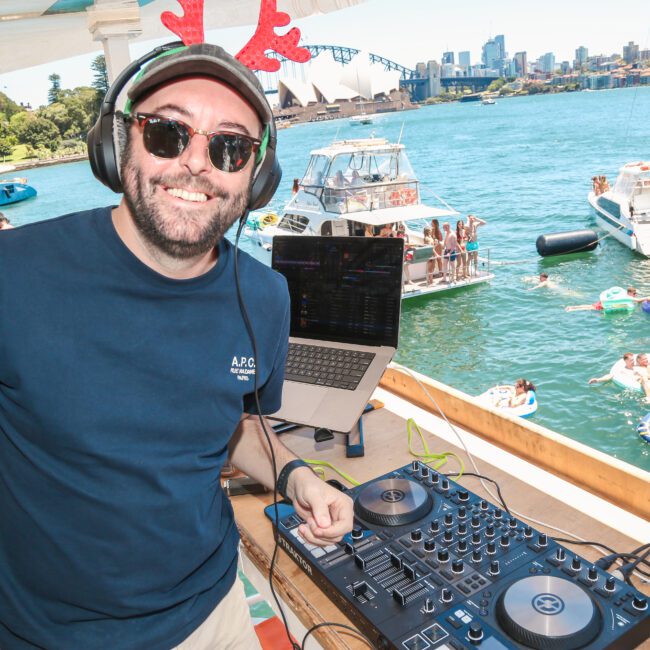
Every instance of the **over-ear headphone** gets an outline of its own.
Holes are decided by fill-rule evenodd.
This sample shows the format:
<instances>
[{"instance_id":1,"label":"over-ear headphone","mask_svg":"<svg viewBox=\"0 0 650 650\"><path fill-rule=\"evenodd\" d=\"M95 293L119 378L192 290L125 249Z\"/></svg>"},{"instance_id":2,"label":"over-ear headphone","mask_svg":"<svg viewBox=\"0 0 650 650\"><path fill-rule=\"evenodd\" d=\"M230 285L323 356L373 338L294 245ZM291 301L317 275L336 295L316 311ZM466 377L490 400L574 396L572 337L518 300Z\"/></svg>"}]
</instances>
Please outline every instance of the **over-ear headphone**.
<instances>
[{"instance_id":1,"label":"over-ear headphone","mask_svg":"<svg viewBox=\"0 0 650 650\"><path fill-rule=\"evenodd\" d=\"M128 65L118 76L107 92L100 108L98 119L88 133L87 144L90 165L94 175L101 182L115 192L122 193L123 189L120 174L120 148L123 144L120 133L124 126L116 116L115 105L120 94L128 83L147 63L170 50L183 47L183 42L173 42L156 48ZM264 207L272 198L281 180L282 172L276 155L277 133L274 121L272 119L266 127L264 137L267 141L261 160L257 162L248 207L249 211Z\"/></svg>"}]
</instances>

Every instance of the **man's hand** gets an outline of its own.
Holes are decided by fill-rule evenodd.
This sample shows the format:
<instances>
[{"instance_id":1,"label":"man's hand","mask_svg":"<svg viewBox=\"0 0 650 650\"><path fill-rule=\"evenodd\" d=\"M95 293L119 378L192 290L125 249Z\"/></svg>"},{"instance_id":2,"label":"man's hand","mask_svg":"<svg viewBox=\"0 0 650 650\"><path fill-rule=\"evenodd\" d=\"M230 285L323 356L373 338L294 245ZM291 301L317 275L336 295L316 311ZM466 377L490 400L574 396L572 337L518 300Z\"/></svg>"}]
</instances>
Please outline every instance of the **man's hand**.
<instances>
[{"instance_id":1,"label":"man's hand","mask_svg":"<svg viewBox=\"0 0 650 650\"><path fill-rule=\"evenodd\" d=\"M320 546L327 546L340 540L343 535L351 531L353 523L353 503L350 497L318 478L309 468L301 467L294 470L290 475L287 487L287 494L292 501L296 511L306 522L299 527L299 532L305 541Z\"/></svg>"}]
</instances>

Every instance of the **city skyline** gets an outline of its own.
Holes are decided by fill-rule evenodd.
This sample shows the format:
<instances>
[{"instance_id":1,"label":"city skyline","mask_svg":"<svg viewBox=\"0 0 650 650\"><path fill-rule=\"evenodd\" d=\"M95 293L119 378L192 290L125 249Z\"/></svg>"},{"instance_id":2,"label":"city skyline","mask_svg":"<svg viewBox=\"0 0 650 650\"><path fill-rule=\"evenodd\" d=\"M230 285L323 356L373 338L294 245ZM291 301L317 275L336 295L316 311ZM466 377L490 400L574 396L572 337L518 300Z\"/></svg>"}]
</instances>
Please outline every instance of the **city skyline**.
<instances>
[{"instance_id":1,"label":"city skyline","mask_svg":"<svg viewBox=\"0 0 650 650\"><path fill-rule=\"evenodd\" d=\"M454 7L432 0L369 0L363 4L337 12L293 21L301 30L304 43L343 45L373 52L412 68L419 62L434 60L441 62L444 52L454 52L457 63L461 52L469 52L472 65L480 63L483 45L491 38L504 34L507 54L512 59L516 52L526 52L529 62L553 52L557 66L564 60L573 62L576 48L583 46L589 50L589 55L623 53L623 47L633 40L642 50L650 48L650 4L645 0L626 0L618 9L627 17L635 16L634 20L610 21L607 31L602 29L602 19L608 9L602 0L567 2L547 0L542 11L521 12L521 3L511 0L501 0L497 6L488 7L478 0L468 0ZM0 75L0 90L15 101L29 103L35 107L47 103L48 76L53 73L60 74L62 88L90 85L93 76L90 67L93 58L103 52L99 50L93 54L50 63L21 71ZM228 51L235 53L251 35L254 26L208 31L206 40L222 44ZM151 41L130 46L133 57L142 54L161 41Z\"/></svg>"}]
</instances>

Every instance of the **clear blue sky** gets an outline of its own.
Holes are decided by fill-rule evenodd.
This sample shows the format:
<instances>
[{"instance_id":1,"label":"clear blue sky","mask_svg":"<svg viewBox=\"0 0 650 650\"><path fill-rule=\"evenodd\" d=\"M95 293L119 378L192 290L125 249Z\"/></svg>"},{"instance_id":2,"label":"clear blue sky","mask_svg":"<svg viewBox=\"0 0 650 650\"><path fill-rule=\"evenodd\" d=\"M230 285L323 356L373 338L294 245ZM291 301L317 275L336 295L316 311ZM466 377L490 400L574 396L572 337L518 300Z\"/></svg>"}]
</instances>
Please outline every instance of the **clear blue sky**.
<instances>
[{"instance_id":1,"label":"clear blue sky","mask_svg":"<svg viewBox=\"0 0 650 650\"><path fill-rule=\"evenodd\" d=\"M314 16L294 23L301 28L304 42L310 44L338 44L371 51L411 67L417 62L432 59L440 60L443 51L470 50L473 62L479 62L482 44L492 35L505 34L507 52L511 56L517 51L527 51L530 61L547 52L554 52L557 61L573 60L575 49L581 45L587 46L590 54L622 52L622 46L632 39L644 49L650 48L650 0L622 0L614 4L607 0L546 0L534 3L517 0L460 0L452 3L447 0L368 0L361 5L326 15ZM92 83L90 64L96 54L63 60L0 76L0 90L16 101L28 102L36 107L47 102L48 76L54 72L60 75L63 89ZM234 54L240 49L254 31L254 26L209 32L206 40L218 43ZM132 45L131 51L134 56L144 53L155 43Z\"/></svg>"}]
</instances>

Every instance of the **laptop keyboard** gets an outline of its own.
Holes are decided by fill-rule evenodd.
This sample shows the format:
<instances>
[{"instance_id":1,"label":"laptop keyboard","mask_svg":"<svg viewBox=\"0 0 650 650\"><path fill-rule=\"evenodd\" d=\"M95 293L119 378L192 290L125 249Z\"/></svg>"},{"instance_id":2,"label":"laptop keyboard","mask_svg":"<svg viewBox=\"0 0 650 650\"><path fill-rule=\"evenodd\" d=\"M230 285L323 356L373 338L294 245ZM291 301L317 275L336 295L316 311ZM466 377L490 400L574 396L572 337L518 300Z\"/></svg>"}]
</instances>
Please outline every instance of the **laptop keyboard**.
<instances>
[{"instance_id":1,"label":"laptop keyboard","mask_svg":"<svg viewBox=\"0 0 650 650\"><path fill-rule=\"evenodd\" d=\"M288 353L285 371L285 379L298 382L351 390L355 390L375 356L375 353L293 343L289 343Z\"/></svg>"}]
</instances>

